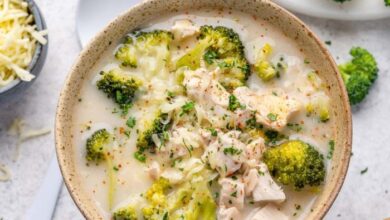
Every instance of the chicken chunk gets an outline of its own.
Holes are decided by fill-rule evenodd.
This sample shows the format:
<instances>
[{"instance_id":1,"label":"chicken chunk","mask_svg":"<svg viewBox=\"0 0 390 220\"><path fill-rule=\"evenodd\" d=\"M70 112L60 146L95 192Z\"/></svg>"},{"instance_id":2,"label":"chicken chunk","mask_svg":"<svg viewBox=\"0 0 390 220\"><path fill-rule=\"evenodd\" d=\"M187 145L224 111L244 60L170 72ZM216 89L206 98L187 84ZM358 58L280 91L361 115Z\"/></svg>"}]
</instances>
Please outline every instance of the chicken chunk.
<instances>
[{"instance_id":1,"label":"chicken chunk","mask_svg":"<svg viewBox=\"0 0 390 220\"><path fill-rule=\"evenodd\" d=\"M200 29L199 27L194 25L190 20L186 19L182 20L179 20L175 22L171 30L174 35L174 39L179 41L194 35L198 34Z\"/></svg>"},{"instance_id":2,"label":"chicken chunk","mask_svg":"<svg viewBox=\"0 0 390 220\"><path fill-rule=\"evenodd\" d=\"M286 197L283 191L280 186L276 183L274 181L270 175L267 168L265 164L260 163L257 168L250 169L244 177L245 190L245 194L249 197L252 193L253 201L258 202L273 202L280 203L284 201Z\"/></svg>"},{"instance_id":3,"label":"chicken chunk","mask_svg":"<svg viewBox=\"0 0 390 220\"><path fill-rule=\"evenodd\" d=\"M252 167L256 166L259 162L264 151L265 151L265 147L264 140L263 138L258 138L247 145L245 149L246 155L246 160L245 162L247 166Z\"/></svg>"},{"instance_id":4,"label":"chicken chunk","mask_svg":"<svg viewBox=\"0 0 390 220\"><path fill-rule=\"evenodd\" d=\"M221 187L219 203L220 206L229 207L234 207L238 209L242 209L244 206L244 199L245 195L244 190L244 185L239 179L235 180L231 178L224 178L219 181Z\"/></svg>"},{"instance_id":5,"label":"chicken chunk","mask_svg":"<svg viewBox=\"0 0 390 220\"><path fill-rule=\"evenodd\" d=\"M216 169L219 173L221 177L230 176L236 171L240 169L242 164L245 160L246 156L246 152L245 151L246 145L237 139L240 133L239 131L231 131L225 134L219 134L217 139L210 144L202 156L202 161L207 161L212 169Z\"/></svg>"},{"instance_id":6,"label":"chicken chunk","mask_svg":"<svg viewBox=\"0 0 390 220\"><path fill-rule=\"evenodd\" d=\"M230 95L220 83L216 79L214 73L209 71L205 69L199 69L195 71L185 71L185 77L183 81L188 96L193 99L197 102L196 109L199 120L204 120L209 122L209 124L216 128L226 128L226 126L233 123L234 118L232 112L227 110Z\"/></svg>"},{"instance_id":7,"label":"chicken chunk","mask_svg":"<svg viewBox=\"0 0 390 220\"><path fill-rule=\"evenodd\" d=\"M247 219L250 220L287 220L290 218L283 213L277 209L277 207L272 204L267 204L267 205L257 211L251 216Z\"/></svg>"},{"instance_id":8,"label":"chicken chunk","mask_svg":"<svg viewBox=\"0 0 390 220\"><path fill-rule=\"evenodd\" d=\"M294 113L300 110L301 104L297 101L289 97L282 91L273 94L269 93L260 94L246 87L239 87L232 93L236 96L240 103L246 105L248 111L254 112L257 121L262 124L269 128L277 131L281 131L286 125L290 116Z\"/></svg>"},{"instance_id":9,"label":"chicken chunk","mask_svg":"<svg viewBox=\"0 0 390 220\"><path fill-rule=\"evenodd\" d=\"M203 137L197 132L191 128L177 127L179 128L174 128L171 132L169 136L169 141L168 141L161 146L162 147L157 148L157 152L162 153L164 153L170 156L170 159L175 159L175 158L184 156L191 153L188 151L191 151L195 149L203 146L203 141L204 143Z\"/></svg>"},{"instance_id":10,"label":"chicken chunk","mask_svg":"<svg viewBox=\"0 0 390 220\"><path fill-rule=\"evenodd\" d=\"M150 177L155 180L159 178L161 173L161 171L159 163L157 161L153 161L147 169L146 169Z\"/></svg>"},{"instance_id":11,"label":"chicken chunk","mask_svg":"<svg viewBox=\"0 0 390 220\"><path fill-rule=\"evenodd\" d=\"M217 219L220 220L236 220L240 219L240 214L237 208L235 207L226 208L224 207L220 207L218 211L218 214Z\"/></svg>"}]
</instances>

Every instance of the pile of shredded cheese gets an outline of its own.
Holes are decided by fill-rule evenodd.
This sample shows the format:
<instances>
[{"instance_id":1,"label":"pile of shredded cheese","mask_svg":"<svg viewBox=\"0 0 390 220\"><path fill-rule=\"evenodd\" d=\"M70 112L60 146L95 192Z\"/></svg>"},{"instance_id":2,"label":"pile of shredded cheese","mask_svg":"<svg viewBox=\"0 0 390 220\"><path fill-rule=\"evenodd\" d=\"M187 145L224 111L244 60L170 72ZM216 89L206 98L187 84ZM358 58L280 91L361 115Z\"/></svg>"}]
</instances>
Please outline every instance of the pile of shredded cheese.
<instances>
[{"instance_id":1,"label":"pile of shredded cheese","mask_svg":"<svg viewBox=\"0 0 390 220\"><path fill-rule=\"evenodd\" d=\"M47 34L47 30L37 31L34 22L34 17L28 12L28 3L23 0L0 0L0 89L5 86L18 79L25 81L30 81L35 77L26 70L33 57L37 43L46 44L47 40L43 37Z\"/></svg>"}]
</instances>

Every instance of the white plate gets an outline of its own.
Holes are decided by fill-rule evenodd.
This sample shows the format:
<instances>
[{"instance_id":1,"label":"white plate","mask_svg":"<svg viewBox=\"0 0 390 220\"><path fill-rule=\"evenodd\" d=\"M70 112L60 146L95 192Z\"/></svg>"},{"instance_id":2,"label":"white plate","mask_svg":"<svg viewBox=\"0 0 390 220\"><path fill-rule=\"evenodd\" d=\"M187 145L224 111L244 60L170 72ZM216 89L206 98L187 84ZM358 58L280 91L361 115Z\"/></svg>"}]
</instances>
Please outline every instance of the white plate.
<instances>
[{"instance_id":1,"label":"white plate","mask_svg":"<svg viewBox=\"0 0 390 220\"><path fill-rule=\"evenodd\" d=\"M311 16L325 18L341 20L371 20L383 18L390 17L390 7L386 7L383 0L351 0L350 2L346 2L342 4L335 2L332 0L273 0L278 4L292 11Z\"/></svg>"},{"instance_id":2,"label":"white plate","mask_svg":"<svg viewBox=\"0 0 390 220\"><path fill-rule=\"evenodd\" d=\"M111 21L117 16L131 7L137 3L141 2L141 0L79 0L78 9L77 8L76 26L81 46L85 46L93 36L97 33Z\"/></svg>"}]
</instances>

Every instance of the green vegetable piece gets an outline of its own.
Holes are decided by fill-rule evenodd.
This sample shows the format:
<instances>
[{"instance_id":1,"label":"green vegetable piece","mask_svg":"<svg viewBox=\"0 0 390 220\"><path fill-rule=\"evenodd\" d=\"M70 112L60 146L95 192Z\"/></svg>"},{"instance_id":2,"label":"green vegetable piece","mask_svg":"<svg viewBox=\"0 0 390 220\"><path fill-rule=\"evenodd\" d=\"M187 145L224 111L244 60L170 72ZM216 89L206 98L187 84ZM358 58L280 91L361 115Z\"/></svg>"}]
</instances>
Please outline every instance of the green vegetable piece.
<instances>
[{"instance_id":1,"label":"green vegetable piece","mask_svg":"<svg viewBox=\"0 0 390 220\"><path fill-rule=\"evenodd\" d=\"M345 84L351 104L354 105L360 103L368 94L371 87L377 78L378 76L378 69L376 61L372 54L367 51L367 50L360 47L355 47L350 50L351 57L352 55L352 60L342 65L339 65L339 69Z\"/></svg>"},{"instance_id":2,"label":"green vegetable piece","mask_svg":"<svg viewBox=\"0 0 390 220\"><path fill-rule=\"evenodd\" d=\"M102 78L97 82L97 86L99 90L103 91L108 97L113 99L120 107L124 114L127 114L129 108L131 108L134 97L136 92L143 83L137 79L123 74L117 69L114 69L107 72L101 72Z\"/></svg>"},{"instance_id":3,"label":"green vegetable piece","mask_svg":"<svg viewBox=\"0 0 390 220\"><path fill-rule=\"evenodd\" d=\"M305 186L309 186L313 187L318 186L324 181L326 173L325 168L324 157L315 148L308 144L298 140L291 140L274 147L268 148L263 155L263 160L266 164L272 176L279 182L285 185L292 185L298 190L304 188Z\"/></svg>"}]
</instances>

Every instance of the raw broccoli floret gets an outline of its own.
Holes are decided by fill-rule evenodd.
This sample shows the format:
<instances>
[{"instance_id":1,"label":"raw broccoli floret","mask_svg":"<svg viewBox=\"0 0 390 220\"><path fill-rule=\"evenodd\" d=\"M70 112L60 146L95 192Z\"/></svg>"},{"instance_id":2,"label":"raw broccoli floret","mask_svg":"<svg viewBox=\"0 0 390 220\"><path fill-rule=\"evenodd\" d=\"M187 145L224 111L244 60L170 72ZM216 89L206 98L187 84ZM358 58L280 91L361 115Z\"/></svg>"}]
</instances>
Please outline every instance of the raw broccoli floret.
<instances>
[{"instance_id":1,"label":"raw broccoli floret","mask_svg":"<svg viewBox=\"0 0 390 220\"><path fill-rule=\"evenodd\" d=\"M121 208L114 212L113 215L113 220L138 220L137 215L134 207L130 206L126 206L128 207Z\"/></svg>"},{"instance_id":2,"label":"raw broccoli floret","mask_svg":"<svg viewBox=\"0 0 390 220\"><path fill-rule=\"evenodd\" d=\"M107 72L101 71L102 78L98 82L97 80L97 85L98 89L106 93L108 97L113 99L117 103L125 115L130 107L131 108L135 93L143 83L141 81L133 77L128 76L123 74L118 69L114 69Z\"/></svg>"},{"instance_id":3,"label":"raw broccoli floret","mask_svg":"<svg viewBox=\"0 0 390 220\"><path fill-rule=\"evenodd\" d=\"M111 147L113 136L105 129L101 129L96 131L87 139L86 144L86 160L98 164L105 161L107 166L107 173L109 181L108 187L108 200L109 208L111 209L113 203L113 199L115 194L115 177L114 168L111 155L110 156L112 145Z\"/></svg>"},{"instance_id":4,"label":"raw broccoli floret","mask_svg":"<svg viewBox=\"0 0 390 220\"><path fill-rule=\"evenodd\" d=\"M144 122L144 125L138 136L136 145L138 149L139 150L135 153L138 154L145 152L143 151L149 150L150 152L154 152L156 147L162 147L160 146L156 146L154 141L153 140L153 135L157 135L163 145L167 138L167 133L165 132L169 129L170 125L170 121L166 122L168 118L168 114L166 113L162 113L159 111L157 111L152 118L147 121Z\"/></svg>"},{"instance_id":5,"label":"raw broccoli floret","mask_svg":"<svg viewBox=\"0 0 390 220\"><path fill-rule=\"evenodd\" d=\"M291 140L274 147L268 148L263 155L263 160L266 164L272 176L279 182L285 185L293 185L297 190L309 186L315 187L320 185L324 181L326 173L323 155L318 152L313 146L298 140Z\"/></svg>"},{"instance_id":6,"label":"raw broccoli floret","mask_svg":"<svg viewBox=\"0 0 390 220\"><path fill-rule=\"evenodd\" d=\"M145 74L149 74L154 75L161 71L170 65L170 56L169 45L173 39L173 35L171 32L163 30L155 30L148 32L134 32L127 36L123 44L118 49L115 53L115 57L120 61L123 66L131 67L134 68L139 67Z\"/></svg>"},{"instance_id":7,"label":"raw broccoli floret","mask_svg":"<svg viewBox=\"0 0 390 220\"><path fill-rule=\"evenodd\" d=\"M378 69L376 61L372 54L367 51L367 50L360 47L355 47L350 50L351 57L352 55L352 60L342 65L339 65L339 69L347 89L348 94L350 101L352 105L360 103L367 95L371 86L372 86L376 79L378 75Z\"/></svg>"},{"instance_id":8,"label":"raw broccoli floret","mask_svg":"<svg viewBox=\"0 0 390 220\"><path fill-rule=\"evenodd\" d=\"M385 4L385 6L390 7L390 0L384 0Z\"/></svg>"},{"instance_id":9,"label":"raw broccoli floret","mask_svg":"<svg viewBox=\"0 0 390 220\"><path fill-rule=\"evenodd\" d=\"M220 26L214 27L205 25L200 28L199 40L195 47L193 48L186 54L179 59L176 64L176 68L186 66L193 70L200 68L202 64L202 59L208 68L212 68L221 67L221 73L219 77L220 83L229 90L231 90L237 87L244 85L250 74L250 70L248 62L245 57L244 52L244 47L237 33L235 33L232 29Z\"/></svg>"}]
</instances>

